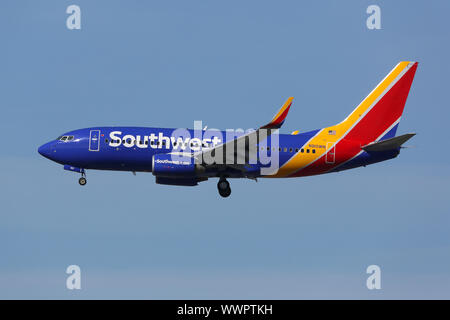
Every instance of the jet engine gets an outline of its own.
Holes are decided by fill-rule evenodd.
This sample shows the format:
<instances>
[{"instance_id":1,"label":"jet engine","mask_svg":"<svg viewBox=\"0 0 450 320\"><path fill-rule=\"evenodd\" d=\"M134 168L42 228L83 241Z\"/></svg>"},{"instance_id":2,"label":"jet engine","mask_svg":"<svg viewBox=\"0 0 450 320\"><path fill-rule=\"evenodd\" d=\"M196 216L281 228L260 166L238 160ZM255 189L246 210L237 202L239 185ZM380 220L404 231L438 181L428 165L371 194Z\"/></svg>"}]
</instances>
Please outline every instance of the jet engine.
<instances>
[{"instance_id":1,"label":"jet engine","mask_svg":"<svg viewBox=\"0 0 450 320\"><path fill-rule=\"evenodd\" d=\"M204 167L195 163L194 157L189 156L173 154L155 154L152 159L152 172L154 176L161 177L193 177L200 173L204 172Z\"/></svg>"}]
</instances>

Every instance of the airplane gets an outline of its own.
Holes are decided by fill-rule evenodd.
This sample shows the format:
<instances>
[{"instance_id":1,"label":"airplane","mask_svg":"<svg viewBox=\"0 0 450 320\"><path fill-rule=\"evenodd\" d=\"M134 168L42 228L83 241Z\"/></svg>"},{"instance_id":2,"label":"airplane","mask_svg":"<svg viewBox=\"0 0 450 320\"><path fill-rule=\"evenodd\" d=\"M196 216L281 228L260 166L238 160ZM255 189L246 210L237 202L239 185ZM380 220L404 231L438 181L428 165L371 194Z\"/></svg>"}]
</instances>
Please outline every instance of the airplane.
<instances>
[{"instance_id":1,"label":"airplane","mask_svg":"<svg viewBox=\"0 0 450 320\"><path fill-rule=\"evenodd\" d=\"M395 136L418 64L418 62L401 61L392 70L354 110L340 123L324 128L301 133L295 131L290 134L280 134L279 130L285 121L293 100L289 98L269 123L256 129L232 134L228 131L197 129L179 129L148 127L94 127L70 131L39 147L38 151L42 156L62 165L67 170L80 173L79 185L86 185L86 169L140 172L152 172L157 184L181 186L194 186L211 178L218 178L217 189L222 198L230 196L231 188L228 179L235 178L281 178L302 177L337 172L368 165L395 158L399 154L403 144L416 134L412 133Z\"/></svg>"}]
</instances>

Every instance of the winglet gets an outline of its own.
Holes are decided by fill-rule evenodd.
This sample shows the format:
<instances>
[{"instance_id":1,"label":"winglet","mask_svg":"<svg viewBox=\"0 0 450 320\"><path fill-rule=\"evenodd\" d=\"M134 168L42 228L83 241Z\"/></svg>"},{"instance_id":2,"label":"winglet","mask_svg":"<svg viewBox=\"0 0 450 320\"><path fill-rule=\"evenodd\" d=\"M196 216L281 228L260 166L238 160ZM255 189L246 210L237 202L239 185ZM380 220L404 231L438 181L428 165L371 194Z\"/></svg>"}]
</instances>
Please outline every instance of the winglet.
<instances>
[{"instance_id":1,"label":"winglet","mask_svg":"<svg viewBox=\"0 0 450 320\"><path fill-rule=\"evenodd\" d=\"M280 128L283 124L291 106L293 100L293 96L287 99L287 100L278 112L271 121L267 124L261 127L261 129L276 129Z\"/></svg>"}]
</instances>

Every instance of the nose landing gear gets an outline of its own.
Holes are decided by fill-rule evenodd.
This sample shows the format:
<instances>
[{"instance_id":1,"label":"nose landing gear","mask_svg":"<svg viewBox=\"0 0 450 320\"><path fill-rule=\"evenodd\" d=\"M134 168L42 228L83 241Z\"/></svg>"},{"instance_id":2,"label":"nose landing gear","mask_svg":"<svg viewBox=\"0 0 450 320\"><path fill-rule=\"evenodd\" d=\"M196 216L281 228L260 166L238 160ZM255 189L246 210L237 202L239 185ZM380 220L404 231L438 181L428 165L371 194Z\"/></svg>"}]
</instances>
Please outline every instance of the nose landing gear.
<instances>
[{"instance_id":1,"label":"nose landing gear","mask_svg":"<svg viewBox=\"0 0 450 320\"><path fill-rule=\"evenodd\" d=\"M82 186L86 185L87 181L87 178L86 180L84 169L82 173L81 173L82 175L81 179L80 177L78 181L81 186Z\"/></svg>"},{"instance_id":2,"label":"nose landing gear","mask_svg":"<svg viewBox=\"0 0 450 320\"><path fill-rule=\"evenodd\" d=\"M230 196L231 192L230 184L229 183L225 178L220 178L220 179L217 185L219 193L223 198Z\"/></svg>"},{"instance_id":3,"label":"nose landing gear","mask_svg":"<svg viewBox=\"0 0 450 320\"><path fill-rule=\"evenodd\" d=\"M82 186L86 185L87 181L85 171L86 170L82 168L69 165L64 165L64 170L68 170L69 171L81 173L81 177L78 181L81 186Z\"/></svg>"}]
</instances>

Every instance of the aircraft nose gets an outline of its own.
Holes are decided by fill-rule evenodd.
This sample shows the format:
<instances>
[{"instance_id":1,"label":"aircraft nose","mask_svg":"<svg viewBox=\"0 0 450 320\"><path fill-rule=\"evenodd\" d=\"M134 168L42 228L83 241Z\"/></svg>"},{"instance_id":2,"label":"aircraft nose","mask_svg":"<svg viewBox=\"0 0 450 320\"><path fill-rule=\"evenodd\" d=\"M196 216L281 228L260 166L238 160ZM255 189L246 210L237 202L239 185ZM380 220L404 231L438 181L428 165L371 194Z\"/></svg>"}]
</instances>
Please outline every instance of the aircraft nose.
<instances>
[{"instance_id":1,"label":"aircraft nose","mask_svg":"<svg viewBox=\"0 0 450 320\"><path fill-rule=\"evenodd\" d=\"M44 144L38 148L38 153L47 158L50 158L51 153L52 149L51 146L51 142Z\"/></svg>"}]
</instances>

